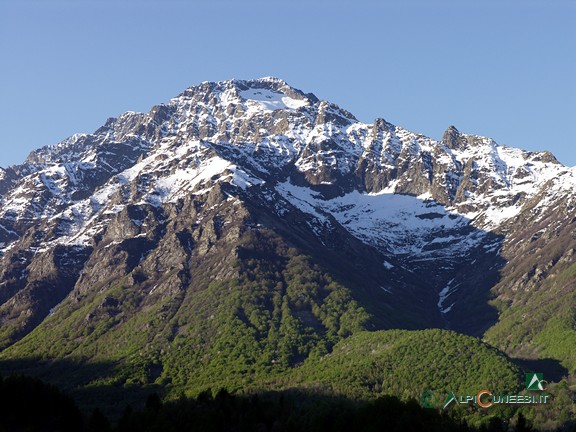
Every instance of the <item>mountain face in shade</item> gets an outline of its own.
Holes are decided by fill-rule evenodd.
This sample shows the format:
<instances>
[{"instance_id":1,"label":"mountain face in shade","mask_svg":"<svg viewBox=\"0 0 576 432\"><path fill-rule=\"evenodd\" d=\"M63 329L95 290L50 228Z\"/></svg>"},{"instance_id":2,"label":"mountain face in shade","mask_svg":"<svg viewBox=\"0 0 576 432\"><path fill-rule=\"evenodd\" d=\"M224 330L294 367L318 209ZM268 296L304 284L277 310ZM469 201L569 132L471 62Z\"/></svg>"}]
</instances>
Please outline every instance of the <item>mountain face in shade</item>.
<instances>
[{"instance_id":1,"label":"mountain face in shade","mask_svg":"<svg viewBox=\"0 0 576 432\"><path fill-rule=\"evenodd\" d=\"M548 353L546 334L556 328L552 318L568 322L575 303L576 169L563 166L549 152L529 152L496 144L492 139L462 133L450 125L440 142L377 119L371 124L361 123L349 111L293 88L277 78L199 84L145 114L129 112L110 119L93 134L79 134L31 153L23 164L0 170L0 336L1 358L31 355L62 358L111 359L120 364L147 364L148 380L178 381L168 366L182 360L209 368L223 351L221 332L241 330L266 356L245 360L274 367L294 365L316 352L327 352L334 343L359 329L420 328L439 327L486 338L501 349L518 356L535 357ZM556 357L570 366L576 349ZM526 313L539 318L527 324Z\"/></svg>"}]
</instances>

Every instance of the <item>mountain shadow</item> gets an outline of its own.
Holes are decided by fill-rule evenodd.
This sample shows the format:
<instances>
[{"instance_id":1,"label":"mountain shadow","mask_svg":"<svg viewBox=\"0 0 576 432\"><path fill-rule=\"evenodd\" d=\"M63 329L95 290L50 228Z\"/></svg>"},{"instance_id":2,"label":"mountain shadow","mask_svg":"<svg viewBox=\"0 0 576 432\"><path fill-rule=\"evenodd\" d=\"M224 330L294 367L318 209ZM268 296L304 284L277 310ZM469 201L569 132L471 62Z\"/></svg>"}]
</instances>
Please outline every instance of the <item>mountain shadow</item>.
<instances>
[{"instance_id":1,"label":"mountain shadow","mask_svg":"<svg viewBox=\"0 0 576 432\"><path fill-rule=\"evenodd\" d=\"M84 431L84 419L82 413L75 403L74 399L62 392L57 388L34 378L14 375L4 377L0 376L0 430L9 432L16 431L75 432Z\"/></svg>"},{"instance_id":2,"label":"mountain shadow","mask_svg":"<svg viewBox=\"0 0 576 432\"><path fill-rule=\"evenodd\" d=\"M414 401L403 402L392 396L381 397L372 401L354 401L346 398L296 390L281 392L256 393L242 396L233 395L222 389L214 394L208 389L194 398L181 397L176 400L163 402L155 392L148 393L145 404L137 406L125 405L121 415L115 416L112 404L104 405L89 411L79 409L74 399L56 388L37 379L23 376L10 376L5 378L0 377L0 400L3 410L0 420L0 428L5 431L82 432L94 432L113 431L122 432L137 431L141 432L161 430L165 432L196 431L325 431L378 430L384 427L388 430L419 430L470 431L465 421L453 419L434 410L423 408Z\"/></svg>"},{"instance_id":3,"label":"mountain shadow","mask_svg":"<svg viewBox=\"0 0 576 432\"><path fill-rule=\"evenodd\" d=\"M498 320L497 310L490 304L491 296L490 289L500 280L500 271L507 263L499 253L504 241L504 235L476 228L467 217L449 211L434 201L409 195L387 194L362 194L357 192L323 195L324 187L291 185L289 178L272 189L255 187L243 197L256 226L262 230L267 229L300 251L350 289L354 298L372 316L371 323L373 329L403 328L407 329L440 328L450 329L478 337ZM270 213L266 205L266 198L275 192L284 207L281 217Z\"/></svg>"},{"instance_id":4,"label":"mountain shadow","mask_svg":"<svg viewBox=\"0 0 576 432\"><path fill-rule=\"evenodd\" d=\"M118 423L118 431L180 431L184 430L197 431L313 431L388 430L393 431L415 430L470 431L465 421L459 421L440 414L436 410L423 408L415 401L404 402L393 396L385 396L372 401L356 401L341 397L335 397L318 393L295 390L283 392L260 393L243 396L230 395L226 390L220 390L214 396L210 390L204 392L194 399L183 398L137 412L131 411L125 413Z\"/></svg>"},{"instance_id":5,"label":"mountain shadow","mask_svg":"<svg viewBox=\"0 0 576 432\"><path fill-rule=\"evenodd\" d=\"M553 381L557 382L559 381L568 374L568 369L563 366L559 360L551 358L530 359L514 358L510 360L515 363L523 369L527 371L543 373L546 381Z\"/></svg>"},{"instance_id":6,"label":"mountain shadow","mask_svg":"<svg viewBox=\"0 0 576 432\"><path fill-rule=\"evenodd\" d=\"M89 413L96 409L100 409L112 418L117 418L127 406L141 407L149 394L161 390L157 385L142 385L123 383L119 379L119 373L117 365L112 362L95 362L58 359L49 360L26 358L27 359L0 360L0 377L4 377L4 383L29 382L31 377L47 385L54 386L70 395L83 413ZM23 399L30 395L22 394ZM33 386L37 384L31 381Z\"/></svg>"}]
</instances>

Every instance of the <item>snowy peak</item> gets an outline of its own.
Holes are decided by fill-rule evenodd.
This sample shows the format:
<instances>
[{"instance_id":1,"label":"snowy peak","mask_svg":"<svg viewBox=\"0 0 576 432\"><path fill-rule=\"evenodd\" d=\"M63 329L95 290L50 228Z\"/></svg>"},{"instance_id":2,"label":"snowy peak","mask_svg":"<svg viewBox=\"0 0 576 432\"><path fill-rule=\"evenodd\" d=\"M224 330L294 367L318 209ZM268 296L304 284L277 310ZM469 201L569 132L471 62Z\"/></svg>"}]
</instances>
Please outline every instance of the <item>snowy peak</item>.
<instances>
[{"instance_id":1,"label":"snowy peak","mask_svg":"<svg viewBox=\"0 0 576 432\"><path fill-rule=\"evenodd\" d=\"M497 145L493 140L473 135L462 134L453 126L448 128L441 143L395 126L382 119L376 119L373 125L361 123L351 114L335 105L293 88L280 79L269 77L255 80L232 80L213 83L207 82L191 87L165 105L156 105L146 114L129 112L110 119L93 134L74 135L61 143L32 152L24 165L17 169L21 176L37 176L41 185L54 197L69 205L78 197L92 194L113 176L119 175L142 159L150 161L172 154L197 158L200 147L193 143L206 142L218 146L219 156L231 164L257 171L249 176L256 178L278 173L291 166L301 173L310 185L332 185L342 193L348 193L355 189L376 193L388 188L393 192L417 195L428 194L441 203L483 210L477 206L489 198L494 190L507 190L510 194L535 192L538 185L558 175L563 167L548 153L530 153Z\"/></svg>"},{"instance_id":2,"label":"snowy peak","mask_svg":"<svg viewBox=\"0 0 576 432\"><path fill-rule=\"evenodd\" d=\"M0 172L0 288L38 290L34 269L65 255L72 270L56 269L68 278L58 286L84 290L108 280L125 278L139 284L146 269L148 277L168 272L183 281L193 256L206 256L222 238L237 239L247 230L269 229L314 251L319 256L330 254L338 263L367 262L376 274L378 296L404 295L401 305L414 305L413 292L435 308L438 320L450 320L476 303L474 289L496 281L502 261L500 253L509 238L531 238L574 219L576 168L562 167L550 153L533 153L496 144L493 139L461 133L451 125L440 142L377 118L372 125L358 121L350 112L294 88L276 78L201 83L145 113L128 112L109 120L92 134L77 134L57 144L33 151L24 164ZM182 251L182 261L166 263L175 250ZM523 227L538 227L535 233L524 234ZM457 271L468 267L475 277ZM166 289L181 283L173 280Z\"/></svg>"},{"instance_id":3,"label":"snowy peak","mask_svg":"<svg viewBox=\"0 0 576 432\"><path fill-rule=\"evenodd\" d=\"M220 105L228 106L234 104L240 104L258 102L263 111L273 111L277 109L297 109L301 107L315 104L319 100L312 94L306 94L288 85L285 81L272 77L267 77L254 80L234 80L215 82L204 82L197 86L190 87L172 101L177 104L182 100L196 100L201 95L201 102L213 105Z\"/></svg>"},{"instance_id":4,"label":"snowy peak","mask_svg":"<svg viewBox=\"0 0 576 432\"><path fill-rule=\"evenodd\" d=\"M203 83L189 88L168 103L154 106L147 114L128 112L109 120L93 134L77 134L56 145L44 147L31 153L24 164L15 168L16 175L8 176L4 170L0 171L0 191L3 195L0 217L15 221L29 221L20 228L25 229L35 220L73 212L73 226L81 228L101 212L117 210L119 205L140 204L159 206L211 188L210 183L224 182L243 190L256 185L285 183L289 179L299 186L318 189L324 199L356 193L366 194L395 193L426 197L488 229L497 229L505 221L518 214L531 197L538 195L543 187L562 188L574 175L548 153L533 153L497 145L492 139L460 133L453 125L448 128L441 142L406 130L379 118L372 124L360 123L353 115L340 107L294 88L278 78L267 77L254 80L235 80Z\"/></svg>"},{"instance_id":5,"label":"snowy peak","mask_svg":"<svg viewBox=\"0 0 576 432\"><path fill-rule=\"evenodd\" d=\"M497 144L491 139L481 136L466 134L462 134L456 127L451 125L447 129L444 133L441 143L449 149L462 152L468 151L474 152L476 148L484 146L494 148Z\"/></svg>"},{"instance_id":6,"label":"snowy peak","mask_svg":"<svg viewBox=\"0 0 576 432\"><path fill-rule=\"evenodd\" d=\"M444 133L442 139L442 144L450 149L463 151L466 147L466 141L460 133L456 127L451 125L447 129Z\"/></svg>"}]
</instances>

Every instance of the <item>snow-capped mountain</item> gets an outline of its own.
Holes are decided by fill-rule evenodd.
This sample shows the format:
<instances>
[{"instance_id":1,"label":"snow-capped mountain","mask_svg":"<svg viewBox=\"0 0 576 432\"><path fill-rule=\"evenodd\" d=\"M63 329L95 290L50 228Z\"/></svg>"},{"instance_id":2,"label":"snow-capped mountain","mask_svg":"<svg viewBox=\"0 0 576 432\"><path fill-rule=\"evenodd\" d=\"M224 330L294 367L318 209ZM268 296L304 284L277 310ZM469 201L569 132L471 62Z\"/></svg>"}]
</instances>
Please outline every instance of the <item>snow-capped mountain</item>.
<instances>
[{"instance_id":1,"label":"snow-capped mountain","mask_svg":"<svg viewBox=\"0 0 576 432\"><path fill-rule=\"evenodd\" d=\"M496 144L492 139L461 133L451 125L440 142L376 118L373 124L362 123L344 109L300 91L273 77L249 81L204 82L145 114L130 112L109 120L93 134L77 134L56 145L34 150L23 164L0 170L0 321L7 330L3 347L16 341L58 310L62 301L80 302L89 290L102 290L123 279L151 295L167 296L192 284L194 269L211 260L214 279L233 277L236 273L224 254L234 255L234 244L247 231L271 230L292 245L321 262L324 258L351 278L359 297L370 303L377 327L446 327L479 334L497 321L497 312L487 303L490 296L502 295L513 302L509 291L491 292L514 261L536 252L534 239L572 236L542 267L538 259L526 272L525 287L535 283L532 276L539 271L540 280L553 273L557 263L575 261L576 169L563 166L549 152L529 152ZM483 317L470 323L470 315ZM402 311L387 316L386 310Z\"/></svg>"}]
</instances>

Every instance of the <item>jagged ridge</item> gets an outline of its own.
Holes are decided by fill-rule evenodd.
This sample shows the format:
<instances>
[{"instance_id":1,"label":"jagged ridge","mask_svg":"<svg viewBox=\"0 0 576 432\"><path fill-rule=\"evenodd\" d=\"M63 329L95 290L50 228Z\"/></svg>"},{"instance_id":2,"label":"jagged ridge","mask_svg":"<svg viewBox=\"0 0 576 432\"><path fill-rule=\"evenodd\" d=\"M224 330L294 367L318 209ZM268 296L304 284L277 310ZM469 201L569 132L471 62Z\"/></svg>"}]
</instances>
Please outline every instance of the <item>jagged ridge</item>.
<instances>
[{"instance_id":1,"label":"jagged ridge","mask_svg":"<svg viewBox=\"0 0 576 432\"><path fill-rule=\"evenodd\" d=\"M339 107L298 90L273 77L256 80L206 83L191 87L165 105L154 106L148 114L128 113L109 120L93 134L76 135L56 145L34 151L23 164L0 171L0 298L5 347L20 339L52 314L57 314L60 301L79 303L93 290L104 292L125 277L131 289L177 297L178 290L192 289L196 269L203 274L209 262L216 280L227 280L238 275L231 262L221 258L224 251L235 258L237 242L248 231L270 230L345 281L352 294L370 313L374 327L447 327L478 335L496 321L496 311L488 305L489 289L497 283L518 250L532 251L526 232L537 228L542 236L560 230L573 238L552 253L543 279L563 270L555 263L573 263L576 170L560 165L550 153L533 153L498 145L491 139L461 133L451 126L439 142L378 119L367 125ZM528 283L540 267L537 260L527 272Z\"/></svg>"}]
</instances>

